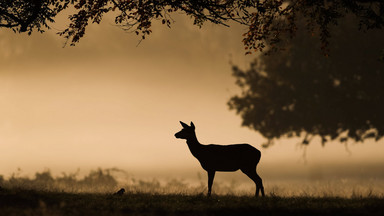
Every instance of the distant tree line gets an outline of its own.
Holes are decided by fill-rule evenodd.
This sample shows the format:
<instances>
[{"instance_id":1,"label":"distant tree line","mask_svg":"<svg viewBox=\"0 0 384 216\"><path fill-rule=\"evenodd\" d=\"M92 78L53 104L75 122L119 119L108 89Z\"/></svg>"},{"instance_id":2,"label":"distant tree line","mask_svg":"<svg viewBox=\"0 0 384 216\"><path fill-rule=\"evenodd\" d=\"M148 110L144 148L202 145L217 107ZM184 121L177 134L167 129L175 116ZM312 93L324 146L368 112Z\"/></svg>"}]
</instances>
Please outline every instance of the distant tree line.
<instances>
[{"instance_id":1,"label":"distant tree line","mask_svg":"<svg viewBox=\"0 0 384 216\"><path fill-rule=\"evenodd\" d=\"M190 185L183 180L171 178L164 181L155 178L151 179L138 179L128 174L124 171L116 168L104 169L99 168L95 170L91 170L86 176L80 177L78 172L72 173L63 173L59 176L53 176L51 172L47 170L40 172L36 172L33 177L21 176L20 173L12 174L9 178L5 178L0 174L0 193L5 190L34 190L60 192L75 193L107 193L111 195L123 187L127 194L132 193L182 193L180 192L195 194L199 194L206 189L206 183L199 174L199 184L194 186ZM235 193L235 190L238 189L238 185L236 181L232 180L228 185L222 182L215 183L215 190L220 193Z\"/></svg>"}]
</instances>

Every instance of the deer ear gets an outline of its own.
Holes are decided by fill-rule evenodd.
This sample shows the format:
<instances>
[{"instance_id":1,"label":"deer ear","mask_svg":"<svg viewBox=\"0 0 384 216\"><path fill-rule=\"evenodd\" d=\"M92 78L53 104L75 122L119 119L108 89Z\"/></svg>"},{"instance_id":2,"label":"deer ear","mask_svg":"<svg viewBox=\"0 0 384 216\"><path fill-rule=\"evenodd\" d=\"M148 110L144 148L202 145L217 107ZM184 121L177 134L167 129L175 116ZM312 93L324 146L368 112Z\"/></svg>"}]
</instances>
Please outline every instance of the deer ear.
<instances>
[{"instance_id":1,"label":"deer ear","mask_svg":"<svg viewBox=\"0 0 384 216\"><path fill-rule=\"evenodd\" d=\"M180 123L181 124L183 128L189 128L189 126L183 122L181 120Z\"/></svg>"},{"instance_id":2,"label":"deer ear","mask_svg":"<svg viewBox=\"0 0 384 216\"><path fill-rule=\"evenodd\" d=\"M195 129L195 126L193 122L191 120L191 128L194 129Z\"/></svg>"}]
</instances>

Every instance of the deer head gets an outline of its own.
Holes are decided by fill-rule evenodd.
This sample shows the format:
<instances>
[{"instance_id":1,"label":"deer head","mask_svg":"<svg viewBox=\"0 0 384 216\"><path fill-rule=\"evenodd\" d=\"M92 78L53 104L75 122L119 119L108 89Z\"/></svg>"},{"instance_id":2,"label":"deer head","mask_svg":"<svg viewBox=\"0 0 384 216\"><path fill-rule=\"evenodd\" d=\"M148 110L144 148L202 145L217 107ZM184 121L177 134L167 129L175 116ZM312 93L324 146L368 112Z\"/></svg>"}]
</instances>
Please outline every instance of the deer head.
<instances>
[{"instance_id":1,"label":"deer head","mask_svg":"<svg viewBox=\"0 0 384 216\"><path fill-rule=\"evenodd\" d=\"M182 124L183 129L175 134L175 137L181 139L190 139L196 137L195 132L195 126L192 121L190 126L180 121L181 126Z\"/></svg>"}]
</instances>

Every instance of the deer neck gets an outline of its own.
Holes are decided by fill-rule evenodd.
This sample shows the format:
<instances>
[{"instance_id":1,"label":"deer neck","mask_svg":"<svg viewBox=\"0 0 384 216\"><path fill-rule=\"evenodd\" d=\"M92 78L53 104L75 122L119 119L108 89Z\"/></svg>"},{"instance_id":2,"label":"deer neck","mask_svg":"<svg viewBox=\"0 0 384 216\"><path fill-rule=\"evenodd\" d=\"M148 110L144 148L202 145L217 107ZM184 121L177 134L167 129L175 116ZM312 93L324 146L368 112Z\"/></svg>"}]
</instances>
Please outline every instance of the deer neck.
<instances>
[{"instance_id":1,"label":"deer neck","mask_svg":"<svg viewBox=\"0 0 384 216\"><path fill-rule=\"evenodd\" d=\"M186 141L189 148L191 152L194 157L198 158L199 154L200 153L202 144L198 143L200 142L198 141L196 136L192 136L194 137L187 139L187 141Z\"/></svg>"}]
</instances>

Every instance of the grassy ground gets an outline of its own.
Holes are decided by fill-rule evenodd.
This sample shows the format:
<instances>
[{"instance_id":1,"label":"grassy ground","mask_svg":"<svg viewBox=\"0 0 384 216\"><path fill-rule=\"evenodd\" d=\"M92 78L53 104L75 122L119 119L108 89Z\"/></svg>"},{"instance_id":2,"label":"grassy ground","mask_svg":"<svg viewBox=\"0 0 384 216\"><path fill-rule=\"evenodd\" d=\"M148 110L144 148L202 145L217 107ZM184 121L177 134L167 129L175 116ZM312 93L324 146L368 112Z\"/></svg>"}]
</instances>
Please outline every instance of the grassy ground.
<instances>
[{"instance_id":1,"label":"grassy ground","mask_svg":"<svg viewBox=\"0 0 384 216\"><path fill-rule=\"evenodd\" d=\"M384 197L364 197L348 198L326 197L317 198L315 197L285 197L271 196L263 198L257 198L246 196L215 196L208 198L203 195L159 194L140 193L130 194L125 194L121 196L114 196L109 194L71 193L46 192L42 191L14 189L10 190L3 188L0 192L0 215L202 215L311 215L384 215Z\"/></svg>"}]
</instances>

